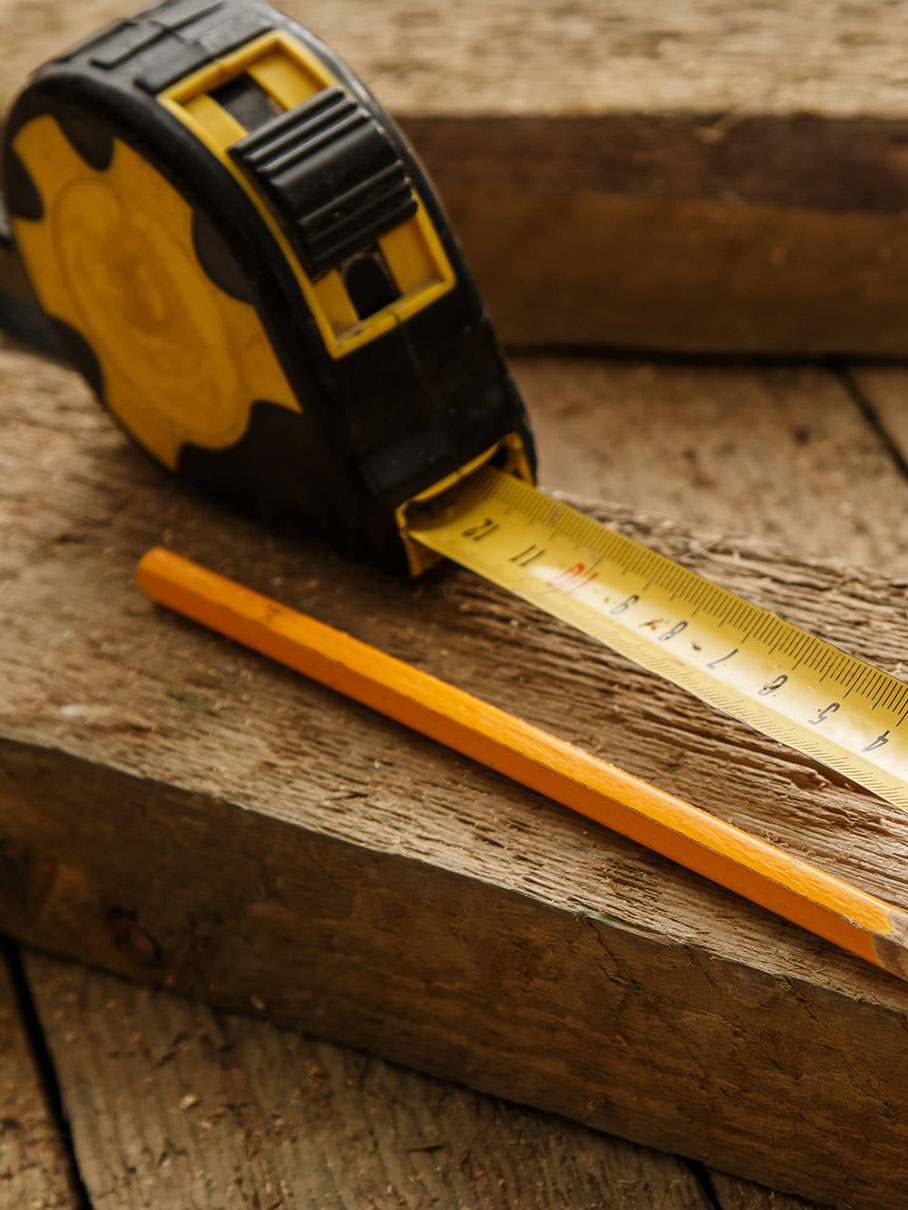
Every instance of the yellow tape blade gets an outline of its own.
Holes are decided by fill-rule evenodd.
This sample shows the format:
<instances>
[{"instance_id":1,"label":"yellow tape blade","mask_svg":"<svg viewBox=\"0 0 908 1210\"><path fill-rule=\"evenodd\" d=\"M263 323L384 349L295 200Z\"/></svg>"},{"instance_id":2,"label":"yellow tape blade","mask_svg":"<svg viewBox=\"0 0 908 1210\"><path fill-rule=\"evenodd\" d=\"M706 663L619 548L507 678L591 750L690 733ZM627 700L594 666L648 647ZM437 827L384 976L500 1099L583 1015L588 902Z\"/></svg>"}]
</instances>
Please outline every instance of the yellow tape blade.
<instances>
[{"instance_id":1,"label":"yellow tape blade","mask_svg":"<svg viewBox=\"0 0 908 1210\"><path fill-rule=\"evenodd\" d=\"M871 666L508 475L487 467L433 508L422 509L408 521L413 539L539 607L713 706L848 777L897 806L908 810L908 727L908 685Z\"/></svg>"}]
</instances>

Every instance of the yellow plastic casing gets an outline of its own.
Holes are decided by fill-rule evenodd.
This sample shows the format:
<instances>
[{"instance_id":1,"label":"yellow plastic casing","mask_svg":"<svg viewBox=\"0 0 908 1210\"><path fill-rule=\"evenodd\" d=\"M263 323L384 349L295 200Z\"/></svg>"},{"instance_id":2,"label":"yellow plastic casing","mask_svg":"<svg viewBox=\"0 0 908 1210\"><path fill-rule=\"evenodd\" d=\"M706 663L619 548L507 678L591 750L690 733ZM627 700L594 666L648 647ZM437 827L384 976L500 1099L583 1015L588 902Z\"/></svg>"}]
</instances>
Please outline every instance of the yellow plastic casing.
<instances>
[{"instance_id":1,"label":"yellow plastic casing","mask_svg":"<svg viewBox=\"0 0 908 1210\"><path fill-rule=\"evenodd\" d=\"M146 449L170 469L176 469L180 448L189 443L219 450L235 444L247 429L252 404L260 398L298 412L301 407L276 357L255 308L218 288L199 264L193 244L193 209L163 175L134 149L115 139L111 164L102 172L91 167L75 150L53 116L43 114L26 123L14 138L14 149L27 168L42 198L43 216L36 220L13 218L16 243L44 312L75 330L90 346L102 374L104 399L115 415Z\"/></svg>"}]
</instances>

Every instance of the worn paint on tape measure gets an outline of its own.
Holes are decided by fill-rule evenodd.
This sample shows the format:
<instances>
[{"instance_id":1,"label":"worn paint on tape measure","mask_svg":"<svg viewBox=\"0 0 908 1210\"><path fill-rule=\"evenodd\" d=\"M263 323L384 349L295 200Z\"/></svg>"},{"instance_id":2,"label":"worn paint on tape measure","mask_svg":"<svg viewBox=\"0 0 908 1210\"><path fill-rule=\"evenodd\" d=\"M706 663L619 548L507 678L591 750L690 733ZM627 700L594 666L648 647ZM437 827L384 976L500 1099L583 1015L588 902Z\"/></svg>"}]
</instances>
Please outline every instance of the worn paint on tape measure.
<instances>
[{"instance_id":1,"label":"worn paint on tape measure","mask_svg":"<svg viewBox=\"0 0 908 1210\"><path fill-rule=\"evenodd\" d=\"M510 476L488 467L434 506L413 512L408 531L415 540L525 599L724 712L854 780L895 805L908 808L908 684L869 665Z\"/></svg>"}]
</instances>

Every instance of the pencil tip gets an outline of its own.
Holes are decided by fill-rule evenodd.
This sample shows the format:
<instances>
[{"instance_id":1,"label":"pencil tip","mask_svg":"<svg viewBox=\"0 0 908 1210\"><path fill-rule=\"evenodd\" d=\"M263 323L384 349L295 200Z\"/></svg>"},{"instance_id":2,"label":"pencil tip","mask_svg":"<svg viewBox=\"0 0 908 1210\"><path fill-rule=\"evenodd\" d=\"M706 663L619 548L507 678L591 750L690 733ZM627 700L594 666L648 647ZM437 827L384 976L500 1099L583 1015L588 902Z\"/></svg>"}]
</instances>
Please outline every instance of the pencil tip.
<instances>
[{"instance_id":1,"label":"pencil tip","mask_svg":"<svg viewBox=\"0 0 908 1210\"><path fill-rule=\"evenodd\" d=\"M877 934L874 939L874 947L881 967L903 980L908 981L908 914L895 910L890 915L892 930L889 934Z\"/></svg>"}]
</instances>

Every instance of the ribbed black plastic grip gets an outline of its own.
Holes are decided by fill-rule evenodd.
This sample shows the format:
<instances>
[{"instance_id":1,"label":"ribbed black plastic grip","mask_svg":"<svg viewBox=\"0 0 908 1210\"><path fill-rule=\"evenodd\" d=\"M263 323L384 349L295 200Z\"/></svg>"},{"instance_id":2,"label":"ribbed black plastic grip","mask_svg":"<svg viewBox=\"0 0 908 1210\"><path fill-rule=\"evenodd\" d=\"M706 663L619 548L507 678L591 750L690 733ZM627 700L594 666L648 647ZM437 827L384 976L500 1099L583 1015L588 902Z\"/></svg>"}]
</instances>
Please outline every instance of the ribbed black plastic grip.
<instances>
[{"instance_id":1,"label":"ribbed black plastic grip","mask_svg":"<svg viewBox=\"0 0 908 1210\"><path fill-rule=\"evenodd\" d=\"M317 277L340 263L346 258L373 245L378 237L413 216L417 205L408 175L394 145L373 117L341 87L325 89L309 101L261 126L231 147L230 154L270 205L309 274Z\"/></svg>"}]
</instances>

